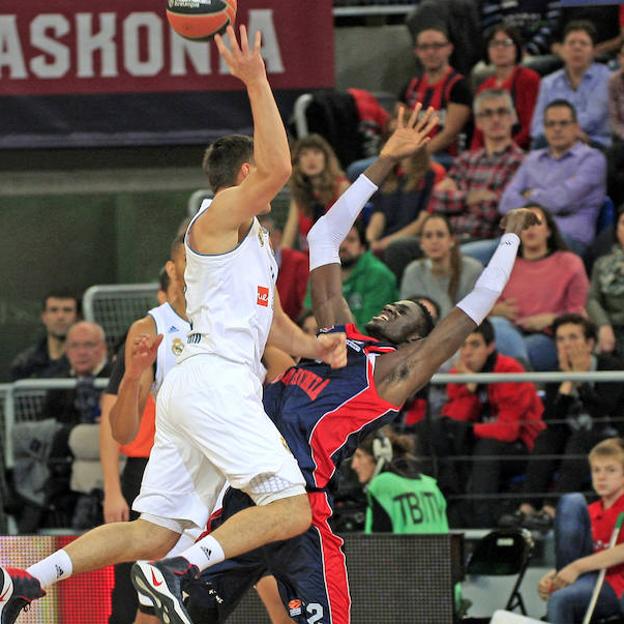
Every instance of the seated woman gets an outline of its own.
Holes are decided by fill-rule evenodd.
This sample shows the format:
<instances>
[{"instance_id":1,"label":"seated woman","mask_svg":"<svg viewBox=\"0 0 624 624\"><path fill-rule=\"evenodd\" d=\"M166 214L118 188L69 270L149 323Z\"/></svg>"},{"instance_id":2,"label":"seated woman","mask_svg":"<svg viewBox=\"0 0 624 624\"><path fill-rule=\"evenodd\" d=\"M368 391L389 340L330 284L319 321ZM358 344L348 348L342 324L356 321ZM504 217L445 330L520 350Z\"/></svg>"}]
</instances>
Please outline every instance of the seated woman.
<instances>
[{"instance_id":1,"label":"seated woman","mask_svg":"<svg viewBox=\"0 0 624 624\"><path fill-rule=\"evenodd\" d=\"M421 151L403 161L394 173L388 178L373 199L373 211L367 227L366 236L370 249L377 254L383 253L388 245L395 240L420 234L423 221L427 214L426 209L432 189L438 178L444 176L443 166L432 162L426 151Z\"/></svg>"},{"instance_id":2,"label":"seated woman","mask_svg":"<svg viewBox=\"0 0 624 624\"><path fill-rule=\"evenodd\" d=\"M486 61L494 68L494 74L478 86L476 94L489 89L503 89L510 92L517 115L518 123L514 129L513 140L520 147L526 150L530 145L530 125L539 89L540 77L536 72L520 64L523 53L521 38L518 32L514 28L504 24L495 25L485 36ZM471 150L483 148L483 135L479 129L475 129L471 145Z\"/></svg>"},{"instance_id":3,"label":"seated woman","mask_svg":"<svg viewBox=\"0 0 624 624\"><path fill-rule=\"evenodd\" d=\"M293 147L292 154L293 169L289 185L291 198L288 215L282 238L282 247L291 248L298 246L302 250L307 251L307 235L312 226L347 188L349 184L340 166L334 150L324 138L317 134L311 134L297 141Z\"/></svg>"},{"instance_id":4,"label":"seated woman","mask_svg":"<svg viewBox=\"0 0 624 624\"><path fill-rule=\"evenodd\" d=\"M495 329L497 349L503 354L512 356L538 371L556 370L558 362L551 326L556 317L566 313L583 313L589 287L589 282L581 258L568 250L550 213L541 206L531 204L526 206L539 216L543 223L530 227L522 233L519 253L508 283L494 308L490 319Z\"/></svg>"},{"instance_id":5,"label":"seated woman","mask_svg":"<svg viewBox=\"0 0 624 624\"><path fill-rule=\"evenodd\" d=\"M624 208L621 207L618 213L614 243L611 253L598 258L593 266L587 308L588 315L598 327L598 345L600 352L605 353L617 352L620 356L624 356Z\"/></svg>"},{"instance_id":6,"label":"seated woman","mask_svg":"<svg viewBox=\"0 0 624 624\"><path fill-rule=\"evenodd\" d=\"M402 298L410 297L417 293L435 301L439 304L441 318L448 314L456 303L472 290L477 279L483 268L480 262L468 256L462 255L454 238L449 221L444 216L437 214L427 214L423 220L420 245L425 257L414 261L407 266L404 273L400 290Z\"/></svg>"}]
</instances>

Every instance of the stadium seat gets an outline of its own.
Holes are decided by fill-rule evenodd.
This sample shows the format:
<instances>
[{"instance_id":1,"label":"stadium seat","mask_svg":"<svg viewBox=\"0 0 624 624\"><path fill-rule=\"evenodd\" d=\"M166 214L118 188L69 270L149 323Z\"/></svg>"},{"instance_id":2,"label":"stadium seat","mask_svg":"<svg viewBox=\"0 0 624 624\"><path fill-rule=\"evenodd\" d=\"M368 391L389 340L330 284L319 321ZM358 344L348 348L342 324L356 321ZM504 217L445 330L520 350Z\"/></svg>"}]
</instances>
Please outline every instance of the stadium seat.
<instances>
[{"instance_id":1,"label":"stadium seat","mask_svg":"<svg viewBox=\"0 0 624 624\"><path fill-rule=\"evenodd\" d=\"M503 608L507 611L513 611L519 608L523 615L527 614L523 598L519 590L525 574L534 549L534 544L530 531L520 528L495 530L484 536L477 544L467 563L466 570L466 575L493 576L507 576L516 575L517 577L506 603ZM462 620L462 624L488 624L491 618L466 618Z\"/></svg>"},{"instance_id":2,"label":"stadium seat","mask_svg":"<svg viewBox=\"0 0 624 624\"><path fill-rule=\"evenodd\" d=\"M615 225L616 217L616 211L614 203L609 196L606 196L599 213L596 224L596 234L598 234L609 226Z\"/></svg>"}]
</instances>

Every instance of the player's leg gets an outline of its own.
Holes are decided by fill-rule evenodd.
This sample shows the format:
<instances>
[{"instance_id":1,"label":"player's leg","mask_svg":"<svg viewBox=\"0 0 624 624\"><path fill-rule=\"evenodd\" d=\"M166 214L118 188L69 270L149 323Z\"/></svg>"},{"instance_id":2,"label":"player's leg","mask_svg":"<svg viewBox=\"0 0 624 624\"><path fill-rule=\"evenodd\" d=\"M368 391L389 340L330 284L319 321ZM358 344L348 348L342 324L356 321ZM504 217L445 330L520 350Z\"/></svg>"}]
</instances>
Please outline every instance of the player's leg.
<instances>
[{"instance_id":1,"label":"player's leg","mask_svg":"<svg viewBox=\"0 0 624 624\"><path fill-rule=\"evenodd\" d=\"M201 571L222 561L249 551L269 542L288 538L306 530L310 523L311 515L304 487L304 481L295 459L285 445L279 433L262 409L260 381L250 375L246 367L233 365L220 358L206 356L185 361L182 366L184 374L175 393L177 409L175 427L185 453L202 452L202 460L186 461L186 470L198 498L209 508L214 486L214 473L225 476L232 486L249 494L257 506L240 512L174 560L137 564L133 569L134 586L143 584L153 598L161 593L160 575L172 574L179 579L178 588L169 587L168 595L160 596L173 622L187 624L191 619L178 598L173 605L173 597L182 595L186 566ZM205 379L219 379L219 385L207 388ZM201 526L200 520L185 513L184 517ZM184 507L184 502L180 501L177 506Z\"/></svg>"}]
</instances>

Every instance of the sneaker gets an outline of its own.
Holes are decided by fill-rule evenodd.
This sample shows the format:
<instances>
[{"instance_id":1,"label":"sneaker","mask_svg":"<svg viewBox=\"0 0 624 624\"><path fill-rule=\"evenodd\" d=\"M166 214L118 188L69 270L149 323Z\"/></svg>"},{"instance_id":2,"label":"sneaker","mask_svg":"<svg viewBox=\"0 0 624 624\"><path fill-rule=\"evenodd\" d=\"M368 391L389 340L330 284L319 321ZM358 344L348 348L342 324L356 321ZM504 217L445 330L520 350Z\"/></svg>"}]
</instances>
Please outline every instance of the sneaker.
<instances>
[{"instance_id":1,"label":"sneaker","mask_svg":"<svg viewBox=\"0 0 624 624\"><path fill-rule=\"evenodd\" d=\"M16 620L22 610L28 610L30 603L34 600L43 597L46 593L41 587L39 580L32 576L24 570L15 568L0 567L0 624L13 624Z\"/></svg>"},{"instance_id":2,"label":"sneaker","mask_svg":"<svg viewBox=\"0 0 624 624\"><path fill-rule=\"evenodd\" d=\"M191 619L183 604L182 591L187 582L197 577L199 573L198 567L190 564L184 557L176 557L155 562L140 561L133 565L131 571L131 579L136 590L141 594L152 600L156 615L161 621L170 624L193 624Z\"/></svg>"},{"instance_id":3,"label":"sneaker","mask_svg":"<svg viewBox=\"0 0 624 624\"><path fill-rule=\"evenodd\" d=\"M523 525L527 518L527 515L523 512L517 509L515 512L502 515L498 520L498 526L502 528L517 528Z\"/></svg>"},{"instance_id":4,"label":"sneaker","mask_svg":"<svg viewBox=\"0 0 624 624\"><path fill-rule=\"evenodd\" d=\"M546 533L552 529L554 524L554 518L544 511L540 511L527 517L522 526L531 531L540 531Z\"/></svg>"}]
</instances>

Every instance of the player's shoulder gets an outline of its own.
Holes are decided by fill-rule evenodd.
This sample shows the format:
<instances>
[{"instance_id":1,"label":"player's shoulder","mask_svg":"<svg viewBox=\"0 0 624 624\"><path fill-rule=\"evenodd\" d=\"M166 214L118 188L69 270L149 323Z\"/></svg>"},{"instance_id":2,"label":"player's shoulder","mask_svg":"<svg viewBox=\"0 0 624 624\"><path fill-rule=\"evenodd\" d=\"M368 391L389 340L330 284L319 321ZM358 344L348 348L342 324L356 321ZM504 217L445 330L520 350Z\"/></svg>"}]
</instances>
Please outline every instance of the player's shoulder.
<instances>
[{"instance_id":1,"label":"player's shoulder","mask_svg":"<svg viewBox=\"0 0 624 624\"><path fill-rule=\"evenodd\" d=\"M133 322L128 331L128 337L136 336L142 334L156 335L156 322L154 317L151 313L147 313L144 317Z\"/></svg>"}]
</instances>

